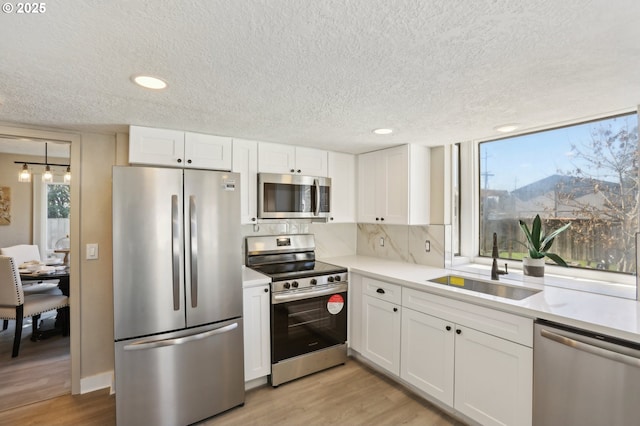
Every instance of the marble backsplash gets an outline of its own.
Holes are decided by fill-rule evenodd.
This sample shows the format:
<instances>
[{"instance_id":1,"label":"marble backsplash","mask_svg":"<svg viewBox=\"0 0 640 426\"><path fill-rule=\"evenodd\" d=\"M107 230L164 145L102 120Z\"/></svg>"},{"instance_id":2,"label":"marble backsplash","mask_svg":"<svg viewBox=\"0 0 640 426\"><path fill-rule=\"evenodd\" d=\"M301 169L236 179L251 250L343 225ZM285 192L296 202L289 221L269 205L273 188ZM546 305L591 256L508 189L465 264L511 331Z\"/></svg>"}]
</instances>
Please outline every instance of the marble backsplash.
<instances>
[{"instance_id":1,"label":"marble backsplash","mask_svg":"<svg viewBox=\"0 0 640 426\"><path fill-rule=\"evenodd\" d=\"M446 237L451 231L450 225L427 225L421 226L364 224L360 222L357 233L357 254L384 258L436 267L445 267L450 263L451 253L449 246L451 239ZM429 245L429 252L426 248L427 240Z\"/></svg>"},{"instance_id":2,"label":"marble backsplash","mask_svg":"<svg viewBox=\"0 0 640 426\"><path fill-rule=\"evenodd\" d=\"M452 231L450 225L429 225L419 226L340 223L314 223L307 221L282 220L284 221L271 221L254 225L242 225L242 247L244 260L244 240L246 236L290 234L301 233L311 233L315 235L316 247L316 257L323 258L342 256L347 256L356 254L383 258L437 267L445 267L451 257L451 251L448 246L448 242L452 240L446 236ZM430 252L425 250L425 240L430 242Z\"/></svg>"},{"instance_id":3,"label":"marble backsplash","mask_svg":"<svg viewBox=\"0 0 640 426\"><path fill-rule=\"evenodd\" d=\"M307 221L284 220L282 221L271 221L254 225L242 225L241 230L242 234L243 260L244 258L244 239L248 236L311 233L315 235L316 249L316 257L321 258L352 255L356 254L357 230L357 225L354 223L314 223Z\"/></svg>"}]
</instances>

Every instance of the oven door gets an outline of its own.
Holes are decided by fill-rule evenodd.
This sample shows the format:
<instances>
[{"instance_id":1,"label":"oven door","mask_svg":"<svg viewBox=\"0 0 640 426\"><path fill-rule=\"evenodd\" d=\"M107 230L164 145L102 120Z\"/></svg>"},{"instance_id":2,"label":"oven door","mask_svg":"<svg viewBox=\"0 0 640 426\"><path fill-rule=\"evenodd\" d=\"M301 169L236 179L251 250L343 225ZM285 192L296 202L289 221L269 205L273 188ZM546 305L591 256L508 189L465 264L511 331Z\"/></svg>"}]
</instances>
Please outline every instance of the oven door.
<instances>
[{"instance_id":1,"label":"oven door","mask_svg":"<svg viewBox=\"0 0 640 426\"><path fill-rule=\"evenodd\" d=\"M297 300L282 301L272 300L271 313L272 364L280 361L346 342L347 334L347 296L346 285L343 285L344 290Z\"/></svg>"},{"instance_id":2,"label":"oven door","mask_svg":"<svg viewBox=\"0 0 640 426\"><path fill-rule=\"evenodd\" d=\"M258 217L266 219L295 218L327 218L330 214L330 200L331 178L294 175L285 175L265 173L259 173L258 178Z\"/></svg>"}]
</instances>

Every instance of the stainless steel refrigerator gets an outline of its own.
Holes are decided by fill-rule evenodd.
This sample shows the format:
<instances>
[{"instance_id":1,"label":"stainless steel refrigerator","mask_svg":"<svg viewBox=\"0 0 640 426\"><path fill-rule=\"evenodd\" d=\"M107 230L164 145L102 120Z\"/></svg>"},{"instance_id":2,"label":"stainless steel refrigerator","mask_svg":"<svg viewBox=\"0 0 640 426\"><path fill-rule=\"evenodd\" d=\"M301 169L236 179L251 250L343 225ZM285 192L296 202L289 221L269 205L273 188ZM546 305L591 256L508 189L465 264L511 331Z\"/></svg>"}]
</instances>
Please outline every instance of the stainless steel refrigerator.
<instances>
[{"instance_id":1,"label":"stainless steel refrigerator","mask_svg":"<svg viewBox=\"0 0 640 426\"><path fill-rule=\"evenodd\" d=\"M240 176L234 173L145 167L113 167L113 260L116 416L118 425L184 425L193 423L244 403L243 339L240 216Z\"/></svg>"}]
</instances>

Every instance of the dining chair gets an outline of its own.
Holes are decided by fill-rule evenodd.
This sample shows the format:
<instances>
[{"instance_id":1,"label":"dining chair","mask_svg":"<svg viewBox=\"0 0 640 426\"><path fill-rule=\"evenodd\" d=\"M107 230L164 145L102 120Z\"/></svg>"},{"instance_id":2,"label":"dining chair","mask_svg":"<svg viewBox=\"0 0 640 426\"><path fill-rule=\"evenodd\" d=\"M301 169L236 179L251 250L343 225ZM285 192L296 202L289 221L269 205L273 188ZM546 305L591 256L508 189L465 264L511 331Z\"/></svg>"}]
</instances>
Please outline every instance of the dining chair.
<instances>
[{"instance_id":1,"label":"dining chair","mask_svg":"<svg viewBox=\"0 0 640 426\"><path fill-rule=\"evenodd\" d=\"M8 247L0 248L0 255L9 256L14 258L15 262L18 267L26 262L36 261L41 262L41 257L38 245L21 244ZM23 289L26 294L55 292L57 288L58 280L49 280L45 278L42 279L23 281Z\"/></svg>"},{"instance_id":2,"label":"dining chair","mask_svg":"<svg viewBox=\"0 0 640 426\"><path fill-rule=\"evenodd\" d=\"M12 357L18 356L22 333L23 317L32 317L32 341L38 336L38 321L42 313L63 308L68 309L68 297L60 294L48 294L44 293L25 295L22 286L16 262L11 256L0 256L0 319L4 320L3 330L8 329L8 320L16 320ZM63 335L67 337L69 333L67 322L63 321Z\"/></svg>"},{"instance_id":3,"label":"dining chair","mask_svg":"<svg viewBox=\"0 0 640 426\"><path fill-rule=\"evenodd\" d=\"M40 251L37 245L21 244L19 245L15 245L13 246L0 248L0 255L8 256L13 257L18 267L24 263L32 261L41 261Z\"/></svg>"}]
</instances>

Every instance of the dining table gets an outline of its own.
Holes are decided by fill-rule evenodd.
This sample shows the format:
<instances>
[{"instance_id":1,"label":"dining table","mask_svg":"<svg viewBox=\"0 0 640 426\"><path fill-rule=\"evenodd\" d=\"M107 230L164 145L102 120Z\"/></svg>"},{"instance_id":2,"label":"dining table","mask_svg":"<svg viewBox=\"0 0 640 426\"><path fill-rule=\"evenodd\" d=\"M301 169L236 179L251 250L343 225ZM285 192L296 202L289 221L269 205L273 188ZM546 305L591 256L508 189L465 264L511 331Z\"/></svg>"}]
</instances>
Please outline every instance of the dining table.
<instances>
[{"instance_id":1,"label":"dining table","mask_svg":"<svg viewBox=\"0 0 640 426\"><path fill-rule=\"evenodd\" d=\"M64 295L69 296L69 283L70 277L69 268L67 267L61 270L58 270L45 273L22 271L18 272L22 281L27 281L32 284L36 284L48 281L55 280L59 280L58 287Z\"/></svg>"},{"instance_id":2,"label":"dining table","mask_svg":"<svg viewBox=\"0 0 640 426\"><path fill-rule=\"evenodd\" d=\"M70 278L69 267L52 271L45 272L47 273L23 271L19 271L20 278L24 281L28 281L31 285L37 285L41 283L54 280L58 280L58 287L64 296L70 297ZM57 313L53 329L38 330L37 334L31 336L31 341L41 340L63 333L65 329L70 330L69 326L70 324L69 307L57 309ZM62 326L66 323L66 327Z\"/></svg>"}]
</instances>

